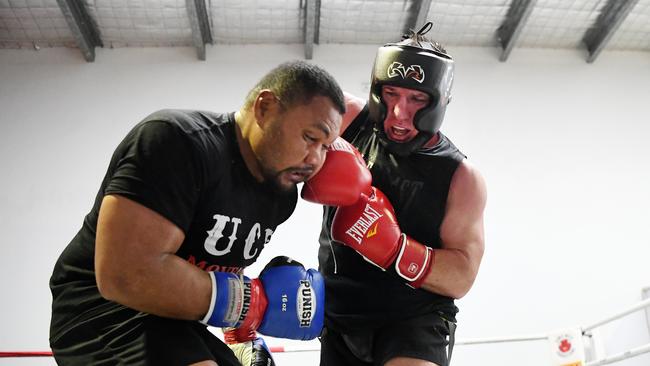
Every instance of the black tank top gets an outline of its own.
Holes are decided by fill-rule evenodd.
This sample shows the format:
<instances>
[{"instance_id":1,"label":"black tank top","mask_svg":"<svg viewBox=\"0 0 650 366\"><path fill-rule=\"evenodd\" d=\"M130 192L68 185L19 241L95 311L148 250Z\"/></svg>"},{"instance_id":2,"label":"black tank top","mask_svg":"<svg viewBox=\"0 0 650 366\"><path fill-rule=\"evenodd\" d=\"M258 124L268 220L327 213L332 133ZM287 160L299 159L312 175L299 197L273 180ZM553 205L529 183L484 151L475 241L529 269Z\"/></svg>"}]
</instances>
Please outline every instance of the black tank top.
<instances>
[{"instance_id":1,"label":"black tank top","mask_svg":"<svg viewBox=\"0 0 650 366\"><path fill-rule=\"evenodd\" d=\"M453 299L420 289L413 289L405 284L392 267L384 272L364 259L352 249L331 240L331 225L335 207L325 207L322 230L319 240L319 266L326 279L326 306L327 326L342 332L352 332L356 330L379 327L389 323L427 314L443 315L452 321L457 311ZM373 185L385 193L394 207L399 224L403 231L416 240L433 248L441 248L440 226L444 216L448 192L452 176L459 164L465 157L446 136L439 132L439 142L432 148L424 149L405 157L391 154L381 143L374 124L368 120L368 110L366 106L341 136L353 144L363 155L372 173Z\"/></svg>"}]
</instances>

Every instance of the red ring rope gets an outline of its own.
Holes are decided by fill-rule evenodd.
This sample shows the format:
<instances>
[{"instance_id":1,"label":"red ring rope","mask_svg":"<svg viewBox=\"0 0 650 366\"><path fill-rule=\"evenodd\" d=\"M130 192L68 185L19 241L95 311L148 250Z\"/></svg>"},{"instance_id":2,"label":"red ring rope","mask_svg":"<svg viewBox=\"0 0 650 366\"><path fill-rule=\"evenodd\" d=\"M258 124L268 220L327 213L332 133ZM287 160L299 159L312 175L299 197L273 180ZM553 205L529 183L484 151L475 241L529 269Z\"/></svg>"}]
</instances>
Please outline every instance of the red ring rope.
<instances>
[{"instance_id":1,"label":"red ring rope","mask_svg":"<svg viewBox=\"0 0 650 366\"><path fill-rule=\"evenodd\" d=\"M52 351L7 351L5 352L0 352L0 358L19 357L49 357L53 356ZM274 346L269 348L272 353L285 353L285 346Z\"/></svg>"}]
</instances>

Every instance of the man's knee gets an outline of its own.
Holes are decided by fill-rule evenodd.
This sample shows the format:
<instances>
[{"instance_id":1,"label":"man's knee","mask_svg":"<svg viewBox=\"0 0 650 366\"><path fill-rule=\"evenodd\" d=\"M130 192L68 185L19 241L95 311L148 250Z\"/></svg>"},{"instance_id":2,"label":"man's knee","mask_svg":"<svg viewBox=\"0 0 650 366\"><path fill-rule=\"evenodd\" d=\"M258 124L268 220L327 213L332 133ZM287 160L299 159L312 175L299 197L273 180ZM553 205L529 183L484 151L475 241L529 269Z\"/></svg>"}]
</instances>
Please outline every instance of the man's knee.
<instances>
[{"instance_id":1,"label":"man's knee","mask_svg":"<svg viewBox=\"0 0 650 366\"><path fill-rule=\"evenodd\" d=\"M439 366L432 362L424 360L412 358L404 357L395 357L386 362L384 366Z\"/></svg>"}]
</instances>

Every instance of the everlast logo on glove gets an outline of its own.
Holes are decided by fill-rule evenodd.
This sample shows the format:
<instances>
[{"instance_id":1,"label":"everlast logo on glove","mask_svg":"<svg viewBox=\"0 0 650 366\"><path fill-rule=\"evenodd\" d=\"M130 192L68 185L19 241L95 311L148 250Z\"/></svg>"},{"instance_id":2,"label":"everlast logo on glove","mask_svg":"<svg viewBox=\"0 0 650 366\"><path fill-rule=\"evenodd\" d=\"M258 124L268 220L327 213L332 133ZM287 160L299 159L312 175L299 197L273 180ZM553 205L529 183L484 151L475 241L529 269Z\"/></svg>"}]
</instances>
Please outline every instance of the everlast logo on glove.
<instances>
[{"instance_id":1,"label":"everlast logo on glove","mask_svg":"<svg viewBox=\"0 0 650 366\"><path fill-rule=\"evenodd\" d=\"M301 328L306 327L310 327L314 318L316 302L315 301L315 294L312 289L310 281L305 280L301 280L300 285L298 289L297 306L297 312Z\"/></svg>"},{"instance_id":2,"label":"everlast logo on glove","mask_svg":"<svg viewBox=\"0 0 650 366\"><path fill-rule=\"evenodd\" d=\"M363 238L366 234L370 228L379 218L384 216L374 209L370 204L366 204L366 206L361 217L347 230L346 229L346 234L356 241L359 244L361 244Z\"/></svg>"}]
</instances>

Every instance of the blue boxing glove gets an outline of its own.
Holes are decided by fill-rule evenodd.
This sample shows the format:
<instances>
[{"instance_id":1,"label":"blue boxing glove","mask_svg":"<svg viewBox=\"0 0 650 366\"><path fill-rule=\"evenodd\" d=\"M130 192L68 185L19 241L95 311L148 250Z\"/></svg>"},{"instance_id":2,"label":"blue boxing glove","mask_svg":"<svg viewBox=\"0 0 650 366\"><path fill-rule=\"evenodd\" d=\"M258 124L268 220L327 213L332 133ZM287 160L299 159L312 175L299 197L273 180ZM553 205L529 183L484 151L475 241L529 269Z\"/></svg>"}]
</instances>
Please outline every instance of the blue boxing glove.
<instances>
[{"instance_id":1,"label":"blue boxing glove","mask_svg":"<svg viewBox=\"0 0 650 366\"><path fill-rule=\"evenodd\" d=\"M279 256L270 261L262 271L259 278L262 284L268 304L258 331L263 334L274 337L303 340L310 340L319 336L323 327L325 296L323 276L316 270L312 269L306 270L302 264L284 256Z\"/></svg>"},{"instance_id":2,"label":"blue boxing glove","mask_svg":"<svg viewBox=\"0 0 650 366\"><path fill-rule=\"evenodd\" d=\"M228 333L236 333L238 341L255 339L255 331L274 337L304 340L314 339L319 336L323 326L324 312L324 281L322 275L315 269L306 270L303 265L287 257L282 256L272 259L262 271L259 278L254 279L223 272L210 272L212 283L212 298L209 310L201 322L216 327L231 327L238 328Z\"/></svg>"}]
</instances>

